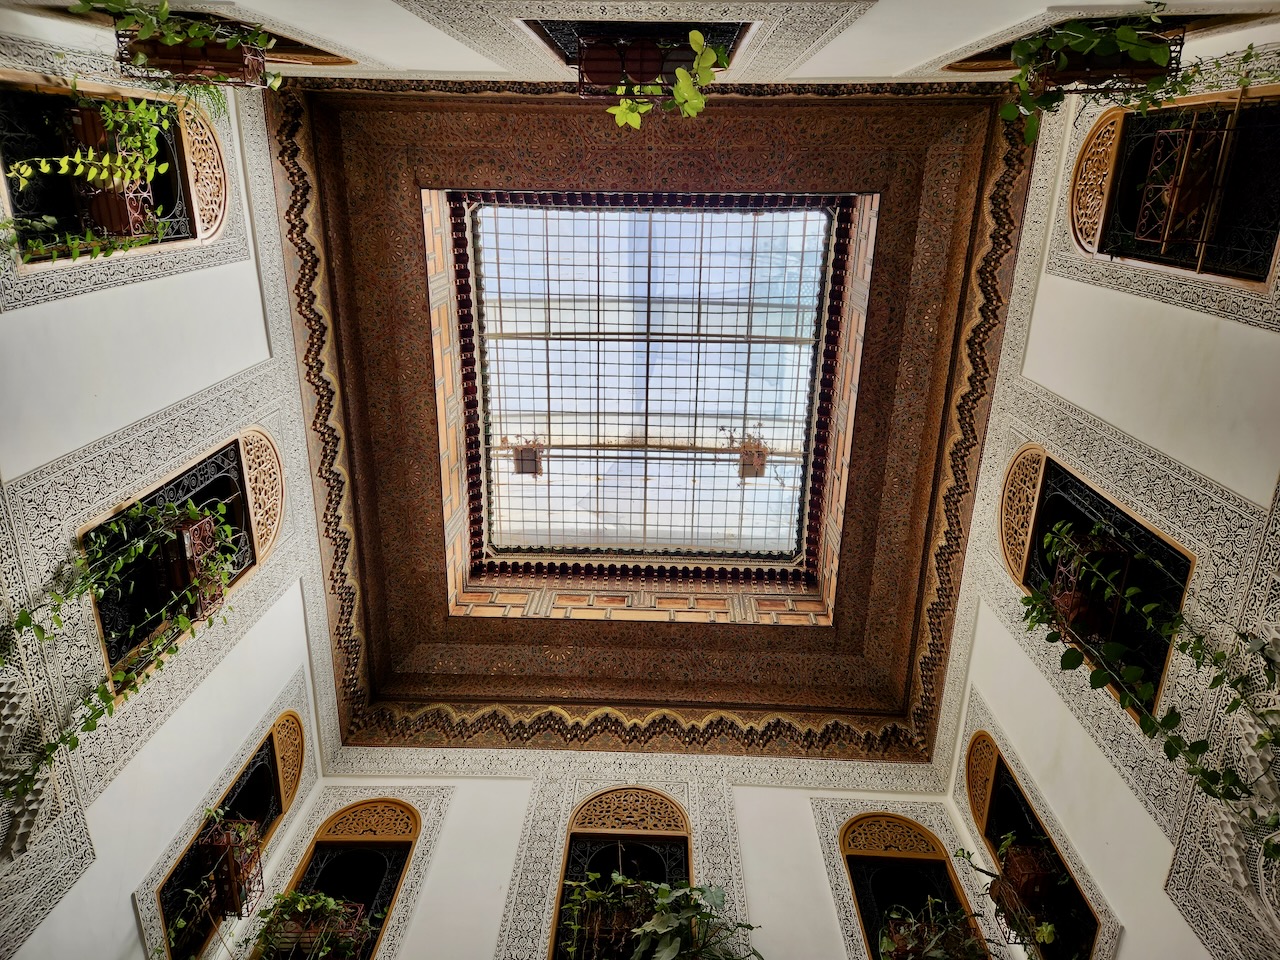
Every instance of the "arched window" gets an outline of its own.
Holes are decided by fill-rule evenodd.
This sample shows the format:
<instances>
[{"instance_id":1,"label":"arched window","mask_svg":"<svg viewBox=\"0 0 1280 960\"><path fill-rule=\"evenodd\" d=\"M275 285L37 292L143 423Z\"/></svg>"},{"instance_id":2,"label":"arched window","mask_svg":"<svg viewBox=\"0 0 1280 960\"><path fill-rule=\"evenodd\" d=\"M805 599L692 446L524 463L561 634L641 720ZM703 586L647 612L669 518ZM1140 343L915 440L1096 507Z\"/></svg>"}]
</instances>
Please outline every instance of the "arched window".
<instances>
[{"instance_id":1,"label":"arched window","mask_svg":"<svg viewBox=\"0 0 1280 960\"><path fill-rule=\"evenodd\" d=\"M159 237L158 243L195 245L214 241L224 224L228 205L227 177L221 144L205 111L194 103L151 90L115 88L84 80L74 89L33 76L0 85L0 162L6 170L14 161L67 156L77 151L118 152L115 136L103 123L103 110L119 109L132 100L172 111L172 121L157 130L154 177L125 191L97 186L78 177L39 172L21 189L6 177L7 215L14 220L22 260L35 269L40 261L70 261L72 250L56 238L93 232L96 236Z\"/></svg>"},{"instance_id":2,"label":"arched window","mask_svg":"<svg viewBox=\"0 0 1280 960\"><path fill-rule=\"evenodd\" d=\"M840 849L845 861L869 957L878 957L881 932L894 913L907 913L917 918L926 914L929 900L940 901L944 911L972 913L952 865L949 851L933 833L915 821L887 812L861 814L846 823L840 832ZM977 927L969 921L967 936L980 936Z\"/></svg>"},{"instance_id":3,"label":"arched window","mask_svg":"<svg viewBox=\"0 0 1280 960\"><path fill-rule=\"evenodd\" d=\"M305 761L304 727L298 715L291 710L281 714L214 808L224 823L254 823L251 842L238 850L209 843L207 819L156 892L169 958L180 960L201 954L223 919L251 908L261 890L261 854L296 796Z\"/></svg>"},{"instance_id":4,"label":"arched window","mask_svg":"<svg viewBox=\"0 0 1280 960\"><path fill-rule=\"evenodd\" d=\"M1026 444L1016 451L1006 471L1000 506L999 533L1002 555L1011 577L1025 592L1040 590L1070 604L1072 626L1066 641L1083 641L1100 650L1124 642L1123 663L1143 668L1143 682L1152 685L1142 703L1149 711L1156 705L1172 647L1167 637L1135 610L1130 610L1092 584L1063 582L1066 573L1050 560L1044 537L1060 523L1069 523L1078 541L1115 581L1117 593L1133 590L1134 606L1155 603L1170 616L1182 607L1195 561L1189 552L1096 489L1071 470L1051 459L1039 444Z\"/></svg>"},{"instance_id":5,"label":"arched window","mask_svg":"<svg viewBox=\"0 0 1280 960\"><path fill-rule=\"evenodd\" d=\"M178 538L127 562L119 574L119 585L93 598L109 686L116 671L142 672L166 645L160 639L180 644L190 635L177 626L171 613L180 609L171 600L198 580L200 565L213 538L199 535L202 527L212 530L219 517L232 528L236 548L228 587L236 590L271 553L283 518L285 488L282 464L274 440L263 429L253 428L219 445L157 487L81 529L81 543L87 543L95 534L107 550L123 540L124 531L137 536L137 525L153 521L128 519L127 512L136 502L149 509L177 506ZM185 614L193 620L213 614L222 600L221 589L200 590L200 602ZM197 522L187 520L184 507L189 503L209 513L220 508L226 512ZM124 529L111 532L111 523L124 523Z\"/></svg>"},{"instance_id":6,"label":"arched window","mask_svg":"<svg viewBox=\"0 0 1280 960\"><path fill-rule=\"evenodd\" d=\"M1092 128L1076 161L1070 190L1069 218L1076 243L1090 253L1257 283L1266 282L1273 274L1280 231L1280 185L1271 173L1280 162L1280 86L1260 87L1190 98L1144 115L1117 107L1103 113Z\"/></svg>"},{"instance_id":7,"label":"arched window","mask_svg":"<svg viewBox=\"0 0 1280 960\"><path fill-rule=\"evenodd\" d=\"M1007 913L1033 913L1040 922L1054 924L1055 937L1052 943L1035 945L1042 960L1065 960L1090 957L1099 933L1099 919L1086 898L992 737L980 730L972 738L966 758L966 778L972 815L1004 882L992 887L992 897L997 899L996 919L1012 942L1018 938L1003 921Z\"/></svg>"},{"instance_id":8,"label":"arched window","mask_svg":"<svg viewBox=\"0 0 1280 960\"><path fill-rule=\"evenodd\" d=\"M559 926L560 913L566 897L565 881L585 882L590 874L598 874L602 885L607 886L615 870L630 879L672 884L691 881L691 837L687 815L675 800L655 790L641 787L621 787L596 793L582 802L571 816L551 939L553 960L566 956Z\"/></svg>"},{"instance_id":9,"label":"arched window","mask_svg":"<svg viewBox=\"0 0 1280 960\"><path fill-rule=\"evenodd\" d=\"M317 832L309 850L294 874L287 889L304 893L324 893L336 900L359 906L359 916L371 926L371 933L355 955L355 960L368 960L375 955L386 919L391 912L420 831L421 821L418 811L408 804L391 798L378 798L349 805L329 817ZM265 951L264 958L273 957L272 951Z\"/></svg>"}]
</instances>

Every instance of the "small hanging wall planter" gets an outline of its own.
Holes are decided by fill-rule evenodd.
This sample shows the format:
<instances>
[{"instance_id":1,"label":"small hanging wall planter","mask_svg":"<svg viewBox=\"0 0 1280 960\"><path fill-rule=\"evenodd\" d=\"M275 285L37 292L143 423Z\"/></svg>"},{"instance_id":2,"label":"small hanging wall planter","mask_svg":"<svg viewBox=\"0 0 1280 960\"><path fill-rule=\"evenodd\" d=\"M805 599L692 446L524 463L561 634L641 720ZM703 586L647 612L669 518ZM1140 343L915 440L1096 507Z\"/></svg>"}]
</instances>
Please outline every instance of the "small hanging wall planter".
<instances>
[{"instance_id":1,"label":"small hanging wall planter","mask_svg":"<svg viewBox=\"0 0 1280 960\"><path fill-rule=\"evenodd\" d=\"M231 48L222 43L214 42L195 47L182 43L167 45L155 38L138 39L136 27L117 32L120 62L136 67L164 72L192 83L218 83L242 86L265 86L265 52L263 48L242 42Z\"/></svg>"},{"instance_id":2,"label":"small hanging wall planter","mask_svg":"<svg viewBox=\"0 0 1280 960\"><path fill-rule=\"evenodd\" d=\"M200 835L198 843L205 856L205 864L210 885L208 906L214 914L227 918L248 916L263 893L263 882L261 858L261 841L258 822L248 820L234 820L217 818Z\"/></svg>"},{"instance_id":3,"label":"small hanging wall planter","mask_svg":"<svg viewBox=\"0 0 1280 960\"><path fill-rule=\"evenodd\" d=\"M209 569L209 562L219 545L214 516L183 519L175 529L177 537L167 549L171 578L170 587L175 592L181 592L191 588L195 593L194 616L202 619L211 615L223 602L224 588L220 578Z\"/></svg>"},{"instance_id":4,"label":"small hanging wall planter","mask_svg":"<svg viewBox=\"0 0 1280 960\"><path fill-rule=\"evenodd\" d=\"M513 472L518 475L537 477L543 474L543 453L546 447L537 436L527 439L519 434L513 443L509 441L507 437L502 437L501 444L502 448L510 448L512 452Z\"/></svg>"}]
</instances>

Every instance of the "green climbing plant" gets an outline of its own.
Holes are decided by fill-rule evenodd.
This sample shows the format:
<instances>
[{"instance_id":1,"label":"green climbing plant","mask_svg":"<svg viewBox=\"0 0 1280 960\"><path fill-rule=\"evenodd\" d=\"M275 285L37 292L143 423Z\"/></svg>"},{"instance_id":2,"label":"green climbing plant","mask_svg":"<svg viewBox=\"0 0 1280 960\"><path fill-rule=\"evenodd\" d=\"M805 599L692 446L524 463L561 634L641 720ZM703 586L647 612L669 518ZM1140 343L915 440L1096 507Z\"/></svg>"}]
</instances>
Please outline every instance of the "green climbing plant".
<instances>
[{"instance_id":1,"label":"green climbing plant","mask_svg":"<svg viewBox=\"0 0 1280 960\"><path fill-rule=\"evenodd\" d=\"M575 960L610 960L621 955L635 960L764 960L759 952L740 943L742 934L756 928L726 916L725 890L715 886L674 885L630 879L615 871L607 883L601 883L599 873L588 873L583 881L565 881L566 895L560 913L557 956Z\"/></svg>"},{"instance_id":2,"label":"green climbing plant","mask_svg":"<svg viewBox=\"0 0 1280 960\"><path fill-rule=\"evenodd\" d=\"M156 3L140 3L133 0L82 0L68 8L69 12L84 15L99 13L113 17L118 31L134 31L139 41L155 41L166 46L183 46L195 50L219 44L229 50L243 47L255 49L264 53L275 45L276 41L260 24L239 23L172 12L168 0L160 0ZM265 72L260 85L273 90L278 89L283 77L279 73ZM135 54L133 66L148 67L146 53ZM212 82L227 81L226 77L212 76Z\"/></svg>"},{"instance_id":3,"label":"green climbing plant","mask_svg":"<svg viewBox=\"0 0 1280 960\"><path fill-rule=\"evenodd\" d=\"M6 798L25 796L34 786L43 770L53 763L59 751L77 749L82 733L94 731L102 720L113 715L118 701L128 700L177 650L182 635L195 635L200 623L200 607L213 593L220 597L235 571L235 560L243 534L227 522L226 503L215 501L198 506L190 500L183 506L138 503L84 535L82 550L73 553L38 602L18 610L1 634L0 667L12 656L18 641L28 634L41 644L55 640L66 631L68 606L81 604L86 596L100 602L126 599L134 590L138 562L154 558L180 537L179 528L186 521L213 520L214 545L201 559L197 580L170 590L160 603L121 630L110 630L110 638L130 647L132 651L92 690L82 695L71 717L54 738L43 743L33 753L28 767L0 786ZM206 615L204 622L212 622L213 615Z\"/></svg>"},{"instance_id":4,"label":"green climbing plant","mask_svg":"<svg viewBox=\"0 0 1280 960\"><path fill-rule=\"evenodd\" d=\"M1119 537L1116 531L1097 524L1088 534L1079 533L1071 523L1063 520L1044 533L1043 545L1055 578L1035 584L1023 601L1023 618L1029 630L1046 628L1045 641L1062 644L1061 670L1089 669L1089 683L1094 689L1111 688L1123 708L1132 712L1145 736L1158 741L1166 758L1181 765L1201 792L1218 801L1253 830L1264 834L1263 851L1267 859L1280 859L1280 805L1269 759L1246 772L1229 756L1213 757L1208 739L1188 739L1181 730L1183 718L1174 705L1158 711L1155 701L1157 678L1136 661L1134 648L1118 640L1103 640L1091 633L1082 621L1088 603L1112 604L1151 634L1161 637L1187 658L1198 673L1208 674L1207 690L1227 689L1230 693L1223 715L1246 713L1259 733L1248 746L1266 759L1280 736L1280 710L1274 706L1280 660L1280 630L1268 625L1251 633L1241 632L1221 647L1190 627L1181 612L1160 601L1149 601L1138 586L1121 587L1120 572L1109 564L1106 543Z\"/></svg>"},{"instance_id":5,"label":"green climbing plant","mask_svg":"<svg viewBox=\"0 0 1280 960\"><path fill-rule=\"evenodd\" d=\"M1249 86L1280 81L1280 70L1265 66L1251 43L1245 50L1216 57L1200 58L1175 69L1176 57L1181 42L1163 28L1161 15L1167 4L1149 0L1147 12L1118 18L1074 19L1014 42L1010 56L1019 70L1011 79L1014 97L999 110L1005 121L1023 123L1025 143L1031 144L1038 138L1042 115L1058 110L1070 90L1055 77L1074 63L1090 58L1114 64L1114 78L1094 77L1080 96L1103 100L1134 109L1143 114L1200 88L1248 90ZM1136 66L1155 74L1139 84L1128 78Z\"/></svg>"}]
</instances>

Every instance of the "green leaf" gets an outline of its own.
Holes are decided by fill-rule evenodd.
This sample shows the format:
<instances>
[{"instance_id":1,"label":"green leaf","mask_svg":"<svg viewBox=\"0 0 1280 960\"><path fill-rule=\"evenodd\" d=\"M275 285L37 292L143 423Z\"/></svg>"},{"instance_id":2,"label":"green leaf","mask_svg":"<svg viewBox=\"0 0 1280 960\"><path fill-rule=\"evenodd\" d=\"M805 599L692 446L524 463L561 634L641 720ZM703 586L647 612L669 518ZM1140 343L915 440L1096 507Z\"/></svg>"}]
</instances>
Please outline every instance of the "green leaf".
<instances>
[{"instance_id":1,"label":"green leaf","mask_svg":"<svg viewBox=\"0 0 1280 960\"><path fill-rule=\"evenodd\" d=\"M1094 689L1100 689L1107 686L1111 681L1111 675L1109 671L1103 668L1093 669L1090 675L1090 686Z\"/></svg>"},{"instance_id":2,"label":"green leaf","mask_svg":"<svg viewBox=\"0 0 1280 960\"><path fill-rule=\"evenodd\" d=\"M1175 760L1179 757L1179 750L1176 744L1170 740L1166 740L1163 745L1163 750L1168 759Z\"/></svg>"},{"instance_id":3,"label":"green leaf","mask_svg":"<svg viewBox=\"0 0 1280 960\"><path fill-rule=\"evenodd\" d=\"M1084 660L1084 653L1079 649L1074 647L1070 647L1063 651L1060 664L1062 670L1073 670L1081 666Z\"/></svg>"},{"instance_id":4,"label":"green leaf","mask_svg":"<svg viewBox=\"0 0 1280 960\"><path fill-rule=\"evenodd\" d=\"M717 58L716 51L710 48L703 48L696 59L696 67L700 70L704 68L709 68L715 65Z\"/></svg>"},{"instance_id":5,"label":"green leaf","mask_svg":"<svg viewBox=\"0 0 1280 960\"><path fill-rule=\"evenodd\" d=\"M1021 114L1017 103L1011 102L1007 102L1000 107L999 114L1002 119L1008 122L1014 122Z\"/></svg>"},{"instance_id":6,"label":"green leaf","mask_svg":"<svg viewBox=\"0 0 1280 960\"><path fill-rule=\"evenodd\" d=\"M1040 123L1040 115L1037 113L1033 113L1026 117L1024 132L1024 142L1027 146L1033 144L1038 138Z\"/></svg>"},{"instance_id":7,"label":"green leaf","mask_svg":"<svg viewBox=\"0 0 1280 960\"><path fill-rule=\"evenodd\" d=\"M705 46L705 40L703 35L700 31L694 30L689 33L688 41L695 53L701 54Z\"/></svg>"},{"instance_id":8,"label":"green leaf","mask_svg":"<svg viewBox=\"0 0 1280 960\"><path fill-rule=\"evenodd\" d=\"M1123 680L1127 683L1136 683L1142 679L1145 670L1140 666L1134 665L1124 666L1121 673Z\"/></svg>"},{"instance_id":9,"label":"green leaf","mask_svg":"<svg viewBox=\"0 0 1280 960\"><path fill-rule=\"evenodd\" d=\"M1161 729L1168 731L1176 728L1180 723L1182 718L1176 708L1171 707L1159 721Z\"/></svg>"},{"instance_id":10,"label":"green leaf","mask_svg":"<svg viewBox=\"0 0 1280 960\"><path fill-rule=\"evenodd\" d=\"M1117 642L1107 642L1102 645L1102 650L1103 656L1109 660L1122 660L1129 651L1129 647Z\"/></svg>"}]
</instances>

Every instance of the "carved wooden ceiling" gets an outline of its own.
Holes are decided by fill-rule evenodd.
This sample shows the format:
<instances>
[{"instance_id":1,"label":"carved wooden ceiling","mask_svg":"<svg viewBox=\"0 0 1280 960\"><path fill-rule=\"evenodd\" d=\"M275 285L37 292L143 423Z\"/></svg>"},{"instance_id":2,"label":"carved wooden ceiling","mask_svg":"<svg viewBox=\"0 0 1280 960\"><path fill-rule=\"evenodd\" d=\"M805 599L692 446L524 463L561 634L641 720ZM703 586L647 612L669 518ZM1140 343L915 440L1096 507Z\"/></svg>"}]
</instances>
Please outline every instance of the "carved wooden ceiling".
<instances>
[{"instance_id":1,"label":"carved wooden ceiling","mask_svg":"<svg viewBox=\"0 0 1280 960\"><path fill-rule=\"evenodd\" d=\"M663 117L635 132L618 130L599 104L579 102L561 86L347 80L293 85L270 100L283 224L291 243L296 335L311 426L313 481L328 579L335 670L345 742L368 745L556 747L924 761L930 758L946 671L952 624L1024 190L1026 151L997 118L1000 91L983 85L726 89L695 125ZM482 570L466 561L465 485L454 484L454 462L469 456L464 381L456 415L437 405L436 386L450 375L449 352L470 349L465 338L451 342L460 302L450 252L454 229L428 200L447 190L854 194L869 198L860 215L876 219L873 275L862 285L865 330L844 496L835 505L827 616L800 614L807 585L777 590L786 618L764 605L695 623L699 596L713 608L718 586L693 586L671 573L545 568ZM591 597L612 589L651 599L669 591L691 593L681 618L661 606L643 619L619 620ZM576 597L601 619L565 618Z\"/></svg>"}]
</instances>

